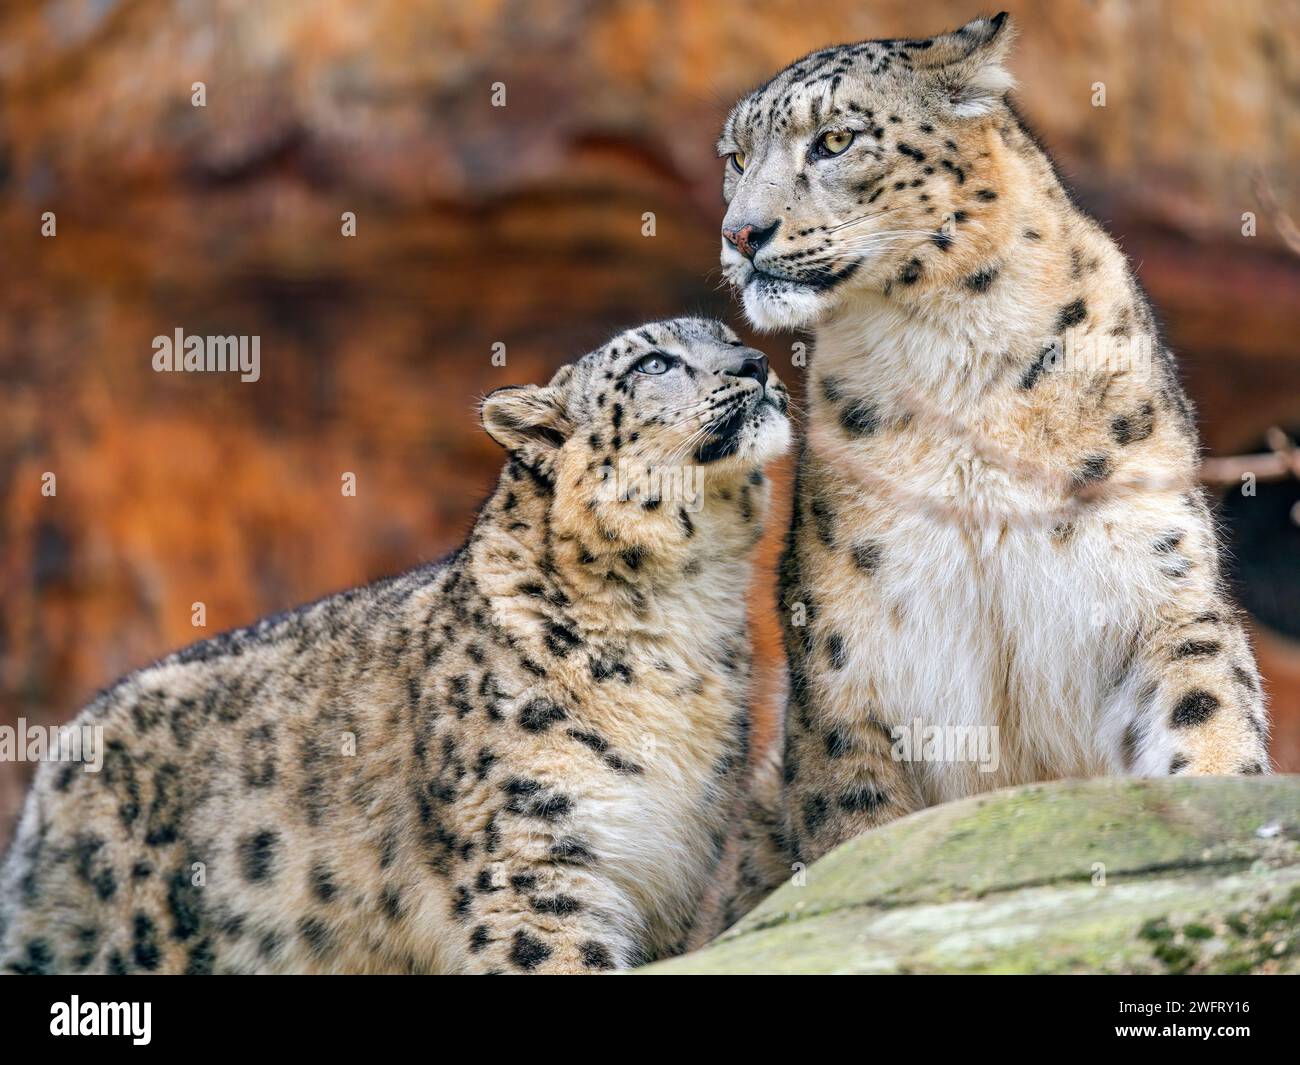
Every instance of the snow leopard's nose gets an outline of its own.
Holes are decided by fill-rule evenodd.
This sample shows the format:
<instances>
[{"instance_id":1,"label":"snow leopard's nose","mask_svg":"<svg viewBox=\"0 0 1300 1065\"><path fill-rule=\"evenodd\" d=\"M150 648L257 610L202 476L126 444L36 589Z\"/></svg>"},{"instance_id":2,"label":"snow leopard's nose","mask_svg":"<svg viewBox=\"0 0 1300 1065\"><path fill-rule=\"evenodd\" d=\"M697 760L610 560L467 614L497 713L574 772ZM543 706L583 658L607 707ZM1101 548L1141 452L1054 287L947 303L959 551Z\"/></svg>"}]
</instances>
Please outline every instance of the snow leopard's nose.
<instances>
[{"instance_id":1,"label":"snow leopard's nose","mask_svg":"<svg viewBox=\"0 0 1300 1065\"><path fill-rule=\"evenodd\" d=\"M768 361L765 355L756 352L752 355L745 357L739 365L723 371L726 375L741 378L751 378L757 381L761 386L765 386L768 378Z\"/></svg>"},{"instance_id":2,"label":"snow leopard's nose","mask_svg":"<svg viewBox=\"0 0 1300 1065\"><path fill-rule=\"evenodd\" d=\"M777 219L763 226L748 223L736 229L723 228L722 233L725 239L746 257L752 260L757 253L772 237L780 226L781 220Z\"/></svg>"}]
</instances>

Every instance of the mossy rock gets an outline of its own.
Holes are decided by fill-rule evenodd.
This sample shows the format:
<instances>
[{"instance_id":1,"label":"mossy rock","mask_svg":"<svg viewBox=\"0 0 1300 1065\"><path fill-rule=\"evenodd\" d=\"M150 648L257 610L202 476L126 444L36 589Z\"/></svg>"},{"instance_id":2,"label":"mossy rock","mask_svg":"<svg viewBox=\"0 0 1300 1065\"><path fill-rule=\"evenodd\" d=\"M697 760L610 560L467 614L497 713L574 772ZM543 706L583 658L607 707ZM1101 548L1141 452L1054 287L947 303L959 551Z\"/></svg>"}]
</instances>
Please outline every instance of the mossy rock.
<instances>
[{"instance_id":1,"label":"mossy rock","mask_svg":"<svg viewBox=\"0 0 1300 1065\"><path fill-rule=\"evenodd\" d=\"M640 970L652 974L753 973L1101 973L1300 972L1300 776L1064 781L1005 790L921 811L845 843L806 870L804 882L787 884L705 949Z\"/></svg>"}]
</instances>

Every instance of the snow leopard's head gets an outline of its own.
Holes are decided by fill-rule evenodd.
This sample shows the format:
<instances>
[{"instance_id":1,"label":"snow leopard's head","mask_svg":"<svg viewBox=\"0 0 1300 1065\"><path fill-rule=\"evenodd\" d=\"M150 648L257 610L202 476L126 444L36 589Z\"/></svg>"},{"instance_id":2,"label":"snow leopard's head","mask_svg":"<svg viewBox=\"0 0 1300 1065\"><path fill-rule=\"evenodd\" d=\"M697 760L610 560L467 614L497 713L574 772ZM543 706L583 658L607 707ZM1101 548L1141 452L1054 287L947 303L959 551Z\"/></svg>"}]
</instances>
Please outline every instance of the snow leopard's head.
<instances>
[{"instance_id":1,"label":"snow leopard's head","mask_svg":"<svg viewBox=\"0 0 1300 1065\"><path fill-rule=\"evenodd\" d=\"M742 483L789 446L788 393L761 352L748 347L724 324L708 319L683 318L649 323L624 332L572 364L561 368L546 386L525 385L498 389L483 400L482 421L489 434L526 466L555 486L557 496L583 503L637 501L653 512L666 491L676 493L707 484L724 491L728 482Z\"/></svg>"},{"instance_id":2,"label":"snow leopard's head","mask_svg":"<svg viewBox=\"0 0 1300 1065\"><path fill-rule=\"evenodd\" d=\"M871 41L825 49L799 60L741 100L729 115L717 146L725 166L724 195L728 207L722 227L723 274L740 291L747 316L759 329L791 328L814 324L854 288L867 287L886 294L945 273L944 256L966 244L987 243L1002 187L989 144L999 127L1018 121L1004 97L1013 82L1002 62L1013 33L1005 13L930 39Z\"/></svg>"}]
</instances>

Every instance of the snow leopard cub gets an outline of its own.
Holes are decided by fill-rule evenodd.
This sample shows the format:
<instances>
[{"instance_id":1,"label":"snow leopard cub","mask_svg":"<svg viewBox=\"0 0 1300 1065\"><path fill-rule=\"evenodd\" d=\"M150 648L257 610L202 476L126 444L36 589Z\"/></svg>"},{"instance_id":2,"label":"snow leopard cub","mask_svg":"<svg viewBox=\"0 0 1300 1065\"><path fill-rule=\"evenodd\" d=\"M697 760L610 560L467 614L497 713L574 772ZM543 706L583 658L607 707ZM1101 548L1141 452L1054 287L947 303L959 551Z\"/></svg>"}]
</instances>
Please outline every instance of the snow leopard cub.
<instances>
[{"instance_id":1,"label":"snow leopard cub","mask_svg":"<svg viewBox=\"0 0 1300 1065\"><path fill-rule=\"evenodd\" d=\"M747 762L749 661L745 590L770 491L762 467L789 444L785 391L762 356L717 322L679 318L632 329L558 372L548 385L501 388L483 401L482 424L510 457L463 546L442 562L340 594L182 650L123 679L90 703L79 720L104 728L103 772L43 764L0 879L0 969L16 972L599 972L678 951L721 851Z\"/></svg>"}]
</instances>

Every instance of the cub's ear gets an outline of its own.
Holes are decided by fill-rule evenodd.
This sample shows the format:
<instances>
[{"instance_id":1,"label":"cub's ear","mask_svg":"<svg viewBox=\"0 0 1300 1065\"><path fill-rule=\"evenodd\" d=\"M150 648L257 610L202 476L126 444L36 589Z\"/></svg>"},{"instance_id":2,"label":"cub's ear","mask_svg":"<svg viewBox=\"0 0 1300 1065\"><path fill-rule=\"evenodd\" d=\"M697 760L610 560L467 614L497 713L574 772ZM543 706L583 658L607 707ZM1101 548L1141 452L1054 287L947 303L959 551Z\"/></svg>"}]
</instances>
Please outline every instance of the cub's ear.
<instances>
[{"instance_id":1,"label":"cub's ear","mask_svg":"<svg viewBox=\"0 0 1300 1065\"><path fill-rule=\"evenodd\" d=\"M912 54L917 69L929 69L947 107L956 118L970 118L990 113L1014 84L1014 78L1003 63L1016 34L1008 13L1002 12L990 18L976 19L954 31L934 38L930 47Z\"/></svg>"},{"instance_id":2,"label":"cub's ear","mask_svg":"<svg viewBox=\"0 0 1300 1065\"><path fill-rule=\"evenodd\" d=\"M507 451L528 453L539 458L560 448L568 438L572 428L564 406L563 391L553 386L524 385L499 388L488 395L481 404L481 421L488 434Z\"/></svg>"}]
</instances>

